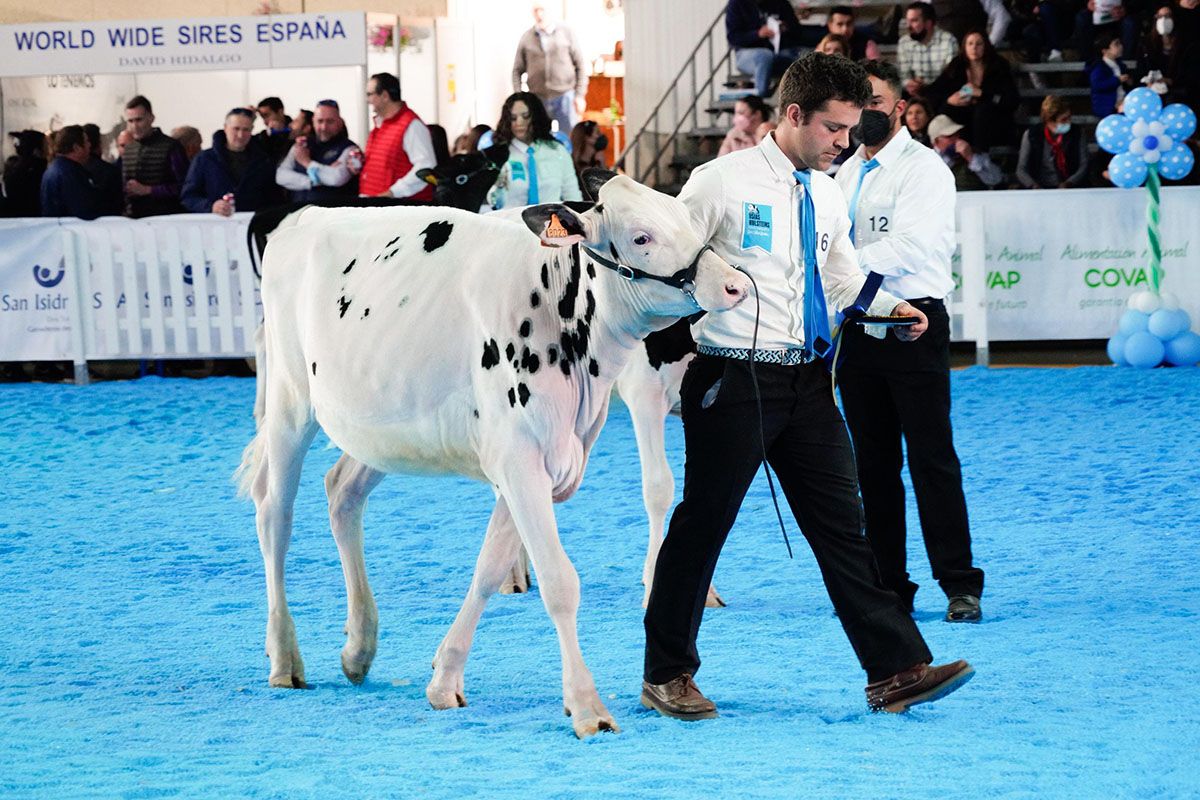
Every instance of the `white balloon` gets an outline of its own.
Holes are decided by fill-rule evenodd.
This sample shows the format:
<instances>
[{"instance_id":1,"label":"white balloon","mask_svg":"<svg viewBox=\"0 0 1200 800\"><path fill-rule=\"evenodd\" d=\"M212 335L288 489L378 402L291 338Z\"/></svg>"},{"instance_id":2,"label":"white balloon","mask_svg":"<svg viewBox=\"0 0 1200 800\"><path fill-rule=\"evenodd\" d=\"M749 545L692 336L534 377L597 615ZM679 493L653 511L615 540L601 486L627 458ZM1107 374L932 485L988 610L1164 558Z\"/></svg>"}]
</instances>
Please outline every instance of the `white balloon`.
<instances>
[{"instance_id":1,"label":"white balloon","mask_svg":"<svg viewBox=\"0 0 1200 800\"><path fill-rule=\"evenodd\" d=\"M1149 132L1149 124L1143 120L1140 119L1133 122L1131 130L1133 136L1138 139L1145 137Z\"/></svg>"},{"instance_id":2,"label":"white balloon","mask_svg":"<svg viewBox=\"0 0 1200 800\"><path fill-rule=\"evenodd\" d=\"M1145 314L1151 314L1161 307L1161 301L1159 296L1152 292L1147 290L1143 290L1138 292L1131 296L1128 303L1129 307Z\"/></svg>"},{"instance_id":3,"label":"white balloon","mask_svg":"<svg viewBox=\"0 0 1200 800\"><path fill-rule=\"evenodd\" d=\"M1144 161L1148 164L1153 164L1158 162L1161 157L1161 153L1158 149L1146 151L1143 155Z\"/></svg>"},{"instance_id":4,"label":"white balloon","mask_svg":"<svg viewBox=\"0 0 1200 800\"><path fill-rule=\"evenodd\" d=\"M1165 126L1160 121L1156 120L1148 124L1148 132L1152 135L1161 136L1165 130Z\"/></svg>"},{"instance_id":5,"label":"white balloon","mask_svg":"<svg viewBox=\"0 0 1200 800\"><path fill-rule=\"evenodd\" d=\"M1162 292L1159 296L1162 308L1169 310L1177 310L1180 306L1178 298L1174 293L1168 292Z\"/></svg>"}]
</instances>

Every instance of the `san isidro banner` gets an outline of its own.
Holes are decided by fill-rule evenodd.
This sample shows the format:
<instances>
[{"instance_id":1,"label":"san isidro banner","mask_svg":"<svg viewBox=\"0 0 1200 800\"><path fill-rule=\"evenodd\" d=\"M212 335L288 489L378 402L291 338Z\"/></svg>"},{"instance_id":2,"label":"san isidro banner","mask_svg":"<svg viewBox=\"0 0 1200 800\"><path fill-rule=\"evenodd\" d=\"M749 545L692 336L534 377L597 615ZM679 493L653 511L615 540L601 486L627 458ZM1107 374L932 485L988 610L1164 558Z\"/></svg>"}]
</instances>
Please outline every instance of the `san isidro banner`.
<instances>
[{"instance_id":1,"label":"san isidro banner","mask_svg":"<svg viewBox=\"0 0 1200 800\"><path fill-rule=\"evenodd\" d=\"M363 64L366 52L365 14L361 12L180 19L45 23L0 26L0 77L15 77L54 74L93 74L243 69L296 68Z\"/></svg>"}]
</instances>

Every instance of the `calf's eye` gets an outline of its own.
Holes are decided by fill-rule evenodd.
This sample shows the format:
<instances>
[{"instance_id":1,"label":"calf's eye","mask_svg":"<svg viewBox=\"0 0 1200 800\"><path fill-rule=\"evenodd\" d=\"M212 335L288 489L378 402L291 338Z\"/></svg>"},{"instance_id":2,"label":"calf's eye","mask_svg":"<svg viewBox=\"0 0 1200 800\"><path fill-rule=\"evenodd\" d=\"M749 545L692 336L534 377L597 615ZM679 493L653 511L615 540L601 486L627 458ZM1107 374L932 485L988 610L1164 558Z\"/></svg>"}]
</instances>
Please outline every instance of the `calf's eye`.
<instances>
[{"instance_id":1,"label":"calf's eye","mask_svg":"<svg viewBox=\"0 0 1200 800\"><path fill-rule=\"evenodd\" d=\"M639 246L643 246L649 243L651 240L649 236L645 234L640 234L633 239L633 243Z\"/></svg>"}]
</instances>

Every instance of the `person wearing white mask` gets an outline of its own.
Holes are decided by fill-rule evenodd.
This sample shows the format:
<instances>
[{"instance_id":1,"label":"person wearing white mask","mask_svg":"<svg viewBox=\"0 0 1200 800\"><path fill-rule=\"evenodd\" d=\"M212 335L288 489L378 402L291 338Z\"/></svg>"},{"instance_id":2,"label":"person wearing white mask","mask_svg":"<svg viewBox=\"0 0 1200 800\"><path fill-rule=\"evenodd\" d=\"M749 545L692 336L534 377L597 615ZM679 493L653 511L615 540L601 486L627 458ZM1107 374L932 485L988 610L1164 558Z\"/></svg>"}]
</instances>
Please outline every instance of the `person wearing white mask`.
<instances>
[{"instance_id":1,"label":"person wearing white mask","mask_svg":"<svg viewBox=\"0 0 1200 800\"><path fill-rule=\"evenodd\" d=\"M836 181L847 201L851 237L861 271L882 276L881 290L920 310L930 321L926 334L915 341L903 342L893 333L850 325L842 328L844 362L838 372L843 408L853 442L865 516L865 528L884 586L897 594L907 612L912 612L917 587L907 572L905 493L901 470L906 451L924 542L934 576L949 601L945 617L950 623L979 621L985 573L974 564L960 463L955 450L950 422L949 319L944 300L954 287L950 261L955 248L955 177L937 153L913 140L904 124L901 74L890 62L865 61L872 95L854 135L862 144L837 173Z\"/></svg>"},{"instance_id":2,"label":"person wearing white mask","mask_svg":"<svg viewBox=\"0 0 1200 800\"><path fill-rule=\"evenodd\" d=\"M1074 188L1086 185L1088 164L1087 144L1079 129L1072 124L1072 112L1063 98L1049 94L1041 103L1041 124L1029 128L1022 137L1015 176L1024 188Z\"/></svg>"}]
</instances>

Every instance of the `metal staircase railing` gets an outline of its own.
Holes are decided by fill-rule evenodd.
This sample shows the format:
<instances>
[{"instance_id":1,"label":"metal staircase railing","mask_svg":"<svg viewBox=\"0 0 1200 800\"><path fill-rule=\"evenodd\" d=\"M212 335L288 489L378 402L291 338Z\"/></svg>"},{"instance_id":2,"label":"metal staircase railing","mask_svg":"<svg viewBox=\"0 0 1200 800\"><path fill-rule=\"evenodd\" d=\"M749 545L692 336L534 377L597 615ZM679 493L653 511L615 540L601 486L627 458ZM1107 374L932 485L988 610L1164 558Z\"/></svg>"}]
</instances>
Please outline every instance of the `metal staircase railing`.
<instances>
[{"instance_id":1,"label":"metal staircase railing","mask_svg":"<svg viewBox=\"0 0 1200 800\"><path fill-rule=\"evenodd\" d=\"M716 102L717 96L714 78L724 66L727 78L732 75L732 52L720 31L720 57L715 51L714 37L726 14L723 8L697 44L661 98L638 131L630 140L616 161L616 165L637 181L656 187L663 185L660 170L669 151L673 157L677 152L681 130L690 117L693 128L699 128L699 117L701 110ZM664 135L660 127L660 114L664 115L669 100L671 107L671 114L666 125L672 126L660 144L658 137ZM682 93L684 77L690 73L690 93ZM703 50L707 53L706 67L697 62ZM685 100L680 114L681 92ZM700 105L707 91L706 106ZM653 181L646 181L652 175ZM703 75L703 83L698 83Z\"/></svg>"}]
</instances>

